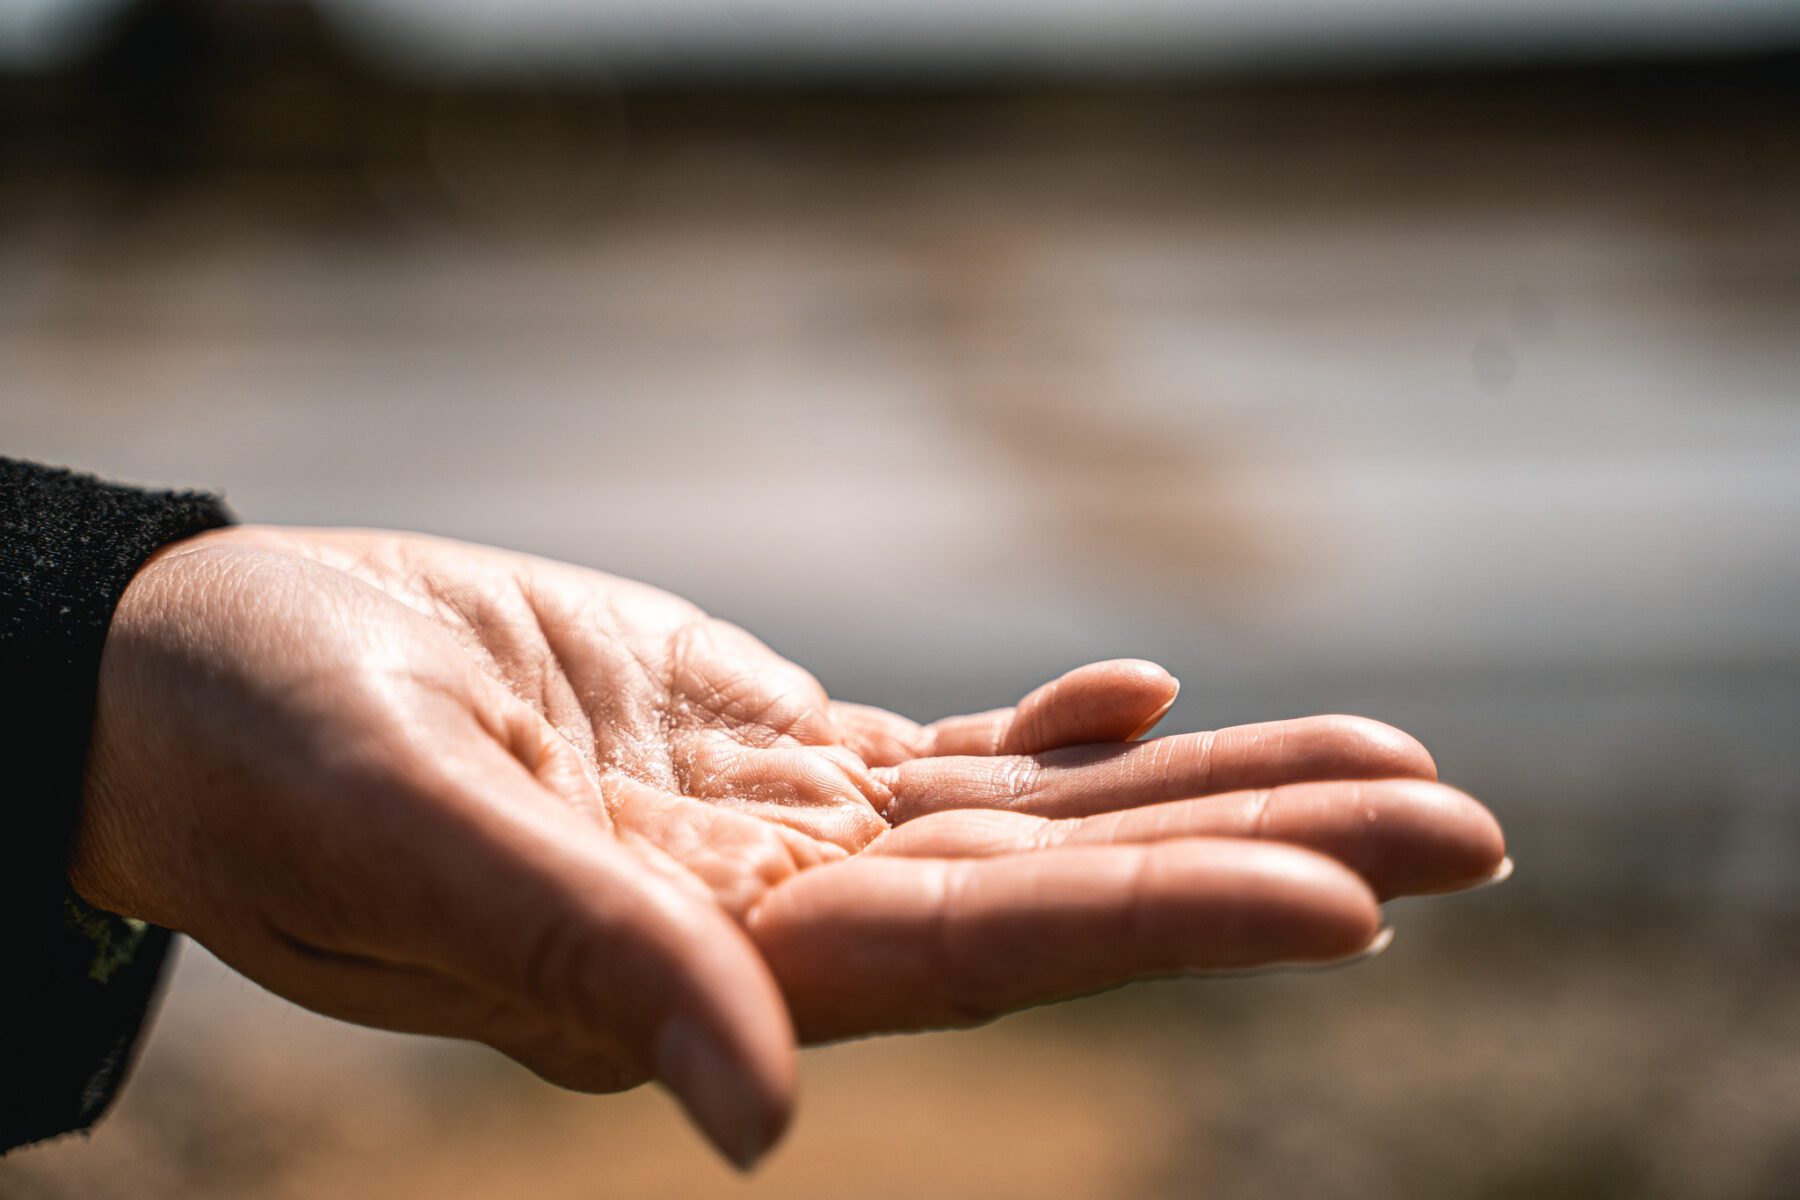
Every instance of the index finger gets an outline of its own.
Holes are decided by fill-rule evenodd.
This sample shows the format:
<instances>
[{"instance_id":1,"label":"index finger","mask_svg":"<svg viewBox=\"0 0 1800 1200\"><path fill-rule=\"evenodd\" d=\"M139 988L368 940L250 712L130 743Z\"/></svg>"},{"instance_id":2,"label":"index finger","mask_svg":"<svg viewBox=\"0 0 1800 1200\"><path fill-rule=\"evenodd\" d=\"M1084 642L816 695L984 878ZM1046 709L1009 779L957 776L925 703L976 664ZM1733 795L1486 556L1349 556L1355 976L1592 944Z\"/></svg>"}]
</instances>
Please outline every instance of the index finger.
<instances>
[{"instance_id":1,"label":"index finger","mask_svg":"<svg viewBox=\"0 0 1800 1200\"><path fill-rule=\"evenodd\" d=\"M893 712L862 705L834 701L830 714L845 743L871 766L893 766L922 756L1028 754L1074 745L1132 740L1145 734L1170 710L1180 686L1171 674L1156 663L1135 659L1118 659L1085 664L1035 689L1015 706L944 718L923 726Z\"/></svg>"}]
</instances>

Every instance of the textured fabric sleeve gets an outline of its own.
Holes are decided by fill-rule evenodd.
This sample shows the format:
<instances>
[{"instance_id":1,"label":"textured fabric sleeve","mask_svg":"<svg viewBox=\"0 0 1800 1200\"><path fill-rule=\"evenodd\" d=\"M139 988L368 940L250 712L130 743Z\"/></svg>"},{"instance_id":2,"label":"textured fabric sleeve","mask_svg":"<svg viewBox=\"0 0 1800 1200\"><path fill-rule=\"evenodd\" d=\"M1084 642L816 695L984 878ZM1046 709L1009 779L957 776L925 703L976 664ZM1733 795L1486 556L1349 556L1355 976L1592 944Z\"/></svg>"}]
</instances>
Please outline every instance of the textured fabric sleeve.
<instances>
[{"instance_id":1,"label":"textured fabric sleeve","mask_svg":"<svg viewBox=\"0 0 1800 1200\"><path fill-rule=\"evenodd\" d=\"M0 1076L0 1151L90 1125L104 1111L123 1078L160 977L169 934L86 906L67 886L67 858L76 824L103 644L114 608L134 573L158 547L231 521L216 496L120 488L63 470L0 458L0 764Z\"/></svg>"}]
</instances>

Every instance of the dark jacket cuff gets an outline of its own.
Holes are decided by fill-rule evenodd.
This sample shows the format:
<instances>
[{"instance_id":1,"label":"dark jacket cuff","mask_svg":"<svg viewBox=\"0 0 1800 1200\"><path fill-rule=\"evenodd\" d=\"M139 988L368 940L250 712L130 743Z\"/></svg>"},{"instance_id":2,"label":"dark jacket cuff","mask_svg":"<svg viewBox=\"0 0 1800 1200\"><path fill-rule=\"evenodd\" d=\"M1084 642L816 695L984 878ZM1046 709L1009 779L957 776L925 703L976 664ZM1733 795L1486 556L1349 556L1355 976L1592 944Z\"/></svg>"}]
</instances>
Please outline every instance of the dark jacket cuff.
<instances>
[{"instance_id":1,"label":"dark jacket cuff","mask_svg":"<svg viewBox=\"0 0 1800 1200\"><path fill-rule=\"evenodd\" d=\"M7 770L0 782L0 1151L89 1125L104 1112L129 1067L136 1041L157 990L170 934L90 908L74 896L67 883L67 861L79 809L101 654L113 611L136 570L162 545L232 521L218 497L200 493L147 491L110 485L68 471L0 458L0 758Z\"/></svg>"}]
</instances>

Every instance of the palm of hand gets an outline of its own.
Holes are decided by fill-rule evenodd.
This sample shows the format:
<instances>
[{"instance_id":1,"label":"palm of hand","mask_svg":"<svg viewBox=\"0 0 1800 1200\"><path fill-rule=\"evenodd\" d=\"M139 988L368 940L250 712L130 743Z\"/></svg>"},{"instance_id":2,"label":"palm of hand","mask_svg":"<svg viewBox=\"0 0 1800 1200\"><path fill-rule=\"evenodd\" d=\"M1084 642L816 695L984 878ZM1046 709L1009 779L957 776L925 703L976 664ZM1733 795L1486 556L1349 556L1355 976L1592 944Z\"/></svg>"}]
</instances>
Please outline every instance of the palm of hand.
<instances>
[{"instance_id":1,"label":"palm of hand","mask_svg":"<svg viewBox=\"0 0 1800 1200\"><path fill-rule=\"evenodd\" d=\"M229 666L183 645L150 603L122 606L107 671L129 682L102 690L94 775L75 877L93 899L192 931L239 968L303 1003L359 1021L484 1039L567 1086L611 1089L659 1075L729 1155L753 1156L778 1130L792 1087L789 1019L805 1039L980 1021L1012 1007L1149 973L1335 959L1357 952L1377 931L1379 897L1465 886L1492 873L1502 853L1497 827L1475 802L1437 783L1429 756L1402 733L1351 718L1321 718L1129 744L1168 709L1174 681L1147 663L1100 664L1068 675L1012 708L922 727L888 712L832 702L815 679L741 631L653 588L535 559L411 536L236 529L206 536L161 569L174 579L242 571L307 576L257 593L288 597L272 615L238 597L218 601ZM239 838L228 853L279 876L316 843L320 864L288 886L270 886L258 923L219 915L250 882L218 883L219 869L169 872L167 861L219 858L221 814L192 796L239 811L242 799L198 780L245 772L264 794L266 854ZM175 741L174 717L141 699L183 669L217 692L206 708L239 710L223 742L241 746L280 733L269 763L219 759L213 750L145 763L135 745ZM112 813L149 806L175 811L149 838ZM134 796L139 776L159 777L180 802ZM354 812L320 809L318 796L359 797ZM332 833L354 821L362 833L348 849ZM283 669L242 673L236 664L273 660Z\"/></svg>"},{"instance_id":2,"label":"palm of hand","mask_svg":"<svg viewBox=\"0 0 1800 1200\"><path fill-rule=\"evenodd\" d=\"M324 560L370 582L456 635L479 669L541 716L548 750L530 753L556 761L565 776L557 785L570 802L646 859L706 889L728 911L742 918L772 888L802 870L854 854L889 828L881 815L889 794L833 727L823 689L807 673L775 655L749 635L653 588L555 564L468 552L413 540L352 538L311 544Z\"/></svg>"}]
</instances>

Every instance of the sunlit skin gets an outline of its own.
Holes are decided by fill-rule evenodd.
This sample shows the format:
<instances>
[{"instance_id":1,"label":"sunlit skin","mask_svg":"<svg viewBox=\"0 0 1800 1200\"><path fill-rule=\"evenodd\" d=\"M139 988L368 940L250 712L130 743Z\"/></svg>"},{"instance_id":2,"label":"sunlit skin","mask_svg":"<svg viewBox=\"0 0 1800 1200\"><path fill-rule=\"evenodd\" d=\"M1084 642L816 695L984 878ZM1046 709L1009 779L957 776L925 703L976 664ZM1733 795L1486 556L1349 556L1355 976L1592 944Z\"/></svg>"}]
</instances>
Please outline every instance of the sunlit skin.
<instances>
[{"instance_id":1,"label":"sunlit skin","mask_svg":"<svg viewBox=\"0 0 1800 1200\"><path fill-rule=\"evenodd\" d=\"M1329 715L1137 742L1171 706L1177 683L1159 666L1130 659L1081 667L1002 710L920 725L887 711L830 700L816 679L740 630L654 588L547 560L414 535L238 526L168 547L132 580L108 634L73 882L91 903L186 932L250 978L303 1005L352 1022L485 1041L564 1087L607 1092L660 1078L723 1154L748 1165L780 1137L795 1099L795 1045L861 1034L976 1024L1012 1009L1146 975L1330 962L1362 953L1381 933L1381 899L1454 890L1494 877L1505 853L1499 826L1475 800L1438 782L1431 756L1407 734L1365 719Z\"/></svg>"}]
</instances>

